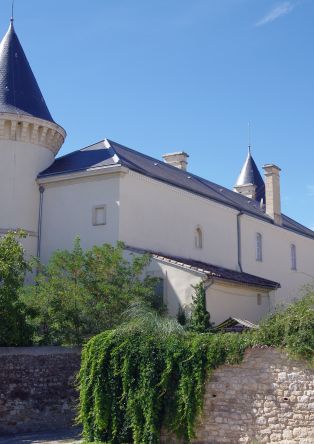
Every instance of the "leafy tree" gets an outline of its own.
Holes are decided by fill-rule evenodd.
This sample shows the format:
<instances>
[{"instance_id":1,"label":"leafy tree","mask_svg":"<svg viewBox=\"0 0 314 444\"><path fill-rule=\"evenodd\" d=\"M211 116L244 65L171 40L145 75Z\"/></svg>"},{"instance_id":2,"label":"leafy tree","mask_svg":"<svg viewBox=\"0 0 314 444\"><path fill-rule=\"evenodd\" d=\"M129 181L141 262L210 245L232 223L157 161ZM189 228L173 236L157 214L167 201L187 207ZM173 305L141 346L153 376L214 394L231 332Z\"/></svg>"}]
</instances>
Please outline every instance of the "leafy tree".
<instances>
[{"instance_id":1,"label":"leafy tree","mask_svg":"<svg viewBox=\"0 0 314 444\"><path fill-rule=\"evenodd\" d=\"M19 301L18 292L23 285L26 273L30 269L24 255L24 250L22 245L18 240L27 236L22 232L10 232L0 238L0 346L14 346L29 345L31 334L30 328L27 326L25 316L25 305Z\"/></svg>"},{"instance_id":2,"label":"leafy tree","mask_svg":"<svg viewBox=\"0 0 314 444\"><path fill-rule=\"evenodd\" d=\"M116 247L106 244L83 251L78 237L74 243L73 251L59 250L53 254L47 266L37 263L38 272L35 278L35 285L26 286L20 299L27 305L29 312L28 321L35 331L34 339L35 343L44 344L81 344L87 338L121 323L121 315L133 301L145 301L151 306L156 305L154 290L157 279L148 277L142 279L143 270L148 264L150 260L150 255L134 256L129 260L124 259L124 244L118 243Z\"/></svg>"},{"instance_id":3,"label":"leafy tree","mask_svg":"<svg viewBox=\"0 0 314 444\"><path fill-rule=\"evenodd\" d=\"M194 287L196 293L192 297L193 304L192 305L192 309L191 316L189 324L189 330L199 333L204 333L208 331L211 327L210 316L209 312L206 310L206 291L202 282Z\"/></svg>"}]
</instances>

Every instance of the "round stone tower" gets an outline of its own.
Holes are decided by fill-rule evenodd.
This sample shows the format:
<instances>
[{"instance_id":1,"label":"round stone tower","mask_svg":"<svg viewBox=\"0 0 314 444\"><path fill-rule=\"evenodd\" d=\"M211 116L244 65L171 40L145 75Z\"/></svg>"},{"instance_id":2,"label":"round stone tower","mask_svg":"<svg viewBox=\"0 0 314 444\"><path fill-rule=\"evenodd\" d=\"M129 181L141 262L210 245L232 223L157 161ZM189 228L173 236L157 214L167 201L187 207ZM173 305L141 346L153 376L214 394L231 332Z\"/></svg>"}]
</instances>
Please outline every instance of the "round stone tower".
<instances>
[{"instance_id":1,"label":"round stone tower","mask_svg":"<svg viewBox=\"0 0 314 444\"><path fill-rule=\"evenodd\" d=\"M9 28L0 45L0 235L10 230L23 229L28 235L24 245L28 254L36 255L37 250L40 190L36 180L38 174L52 164L56 155L63 144L66 134L63 128L56 124L52 118L18 38L11 19Z\"/></svg>"}]
</instances>

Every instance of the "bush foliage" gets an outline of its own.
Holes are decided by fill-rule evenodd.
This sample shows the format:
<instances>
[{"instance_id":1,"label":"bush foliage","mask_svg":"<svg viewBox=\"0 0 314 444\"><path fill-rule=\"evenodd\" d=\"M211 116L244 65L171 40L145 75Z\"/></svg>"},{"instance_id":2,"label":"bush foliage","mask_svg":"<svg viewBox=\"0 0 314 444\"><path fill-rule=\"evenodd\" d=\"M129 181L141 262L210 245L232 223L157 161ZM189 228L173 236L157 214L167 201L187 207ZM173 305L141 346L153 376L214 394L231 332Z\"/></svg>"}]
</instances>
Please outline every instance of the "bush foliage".
<instances>
[{"instance_id":1,"label":"bush foliage","mask_svg":"<svg viewBox=\"0 0 314 444\"><path fill-rule=\"evenodd\" d=\"M148 277L142 279L143 270L148 264L151 258L147 255L132 256L129 261L124 258L124 244L118 243L116 247L106 244L86 250L83 250L77 237L72 251L62 250L56 251L51 257L47 266L36 262L37 273L34 285L25 286L21 292L21 301L26 305L28 312L28 322L34 331L33 340L34 344L47 345L55 344L68 345L81 345L85 339L103 331L114 327L121 323L121 316L131 302L139 300L146 301L149 305L157 307L158 302L155 298L156 279Z\"/></svg>"},{"instance_id":2,"label":"bush foliage","mask_svg":"<svg viewBox=\"0 0 314 444\"><path fill-rule=\"evenodd\" d=\"M202 407L204 384L208 371L224 363L234 363L239 361L247 345L247 336L238 337L234 335L211 335L187 333L180 329L173 332L162 329L159 321L159 329L144 328L135 324L131 327L105 332L93 338L84 348L79 378L80 384L80 410L79 419L83 423L84 437L87 442L104 442L109 444L128 443L132 442L136 444L158 443L162 425L187 441L193 437L195 420Z\"/></svg>"},{"instance_id":3,"label":"bush foliage","mask_svg":"<svg viewBox=\"0 0 314 444\"><path fill-rule=\"evenodd\" d=\"M0 238L0 346L14 346L29 345L31 341L31 328L26 324L25 308L24 304L20 301L18 295L19 289L23 286L26 273L29 269L28 264L24 257L24 250L22 245L19 240L25 237L24 232L11 232Z\"/></svg>"},{"instance_id":4,"label":"bush foliage","mask_svg":"<svg viewBox=\"0 0 314 444\"><path fill-rule=\"evenodd\" d=\"M283 310L279 310L262 321L259 328L255 333L255 342L277 347L284 348L289 352L292 357L305 359L313 363L314 359L314 292L310 291L305 297L293 303Z\"/></svg>"},{"instance_id":5,"label":"bush foliage","mask_svg":"<svg viewBox=\"0 0 314 444\"><path fill-rule=\"evenodd\" d=\"M109 444L128 443L142 444L151 443L159 443L161 428L164 427L188 443L193 438L196 419L202 408L204 386L205 380L216 367L226 363L231 364L239 362L247 348L258 344L285 348L294 356L313 362L314 340L314 297L312 292L302 300L290 306L284 311L275 313L262 323L260 328L256 331L239 334L225 334L195 333L185 330L178 322L139 310L133 320L119 329L105 332L91 339L83 351L81 371L79 375L80 403L79 421L83 424L83 431L86 442L101 442Z\"/></svg>"},{"instance_id":6,"label":"bush foliage","mask_svg":"<svg viewBox=\"0 0 314 444\"><path fill-rule=\"evenodd\" d=\"M206 292L203 282L193 287L196 293L192 297L192 311L190 319L188 324L188 328L192 331L198 333L204 333L208 331L211 327L210 316L209 312L206 310Z\"/></svg>"}]
</instances>

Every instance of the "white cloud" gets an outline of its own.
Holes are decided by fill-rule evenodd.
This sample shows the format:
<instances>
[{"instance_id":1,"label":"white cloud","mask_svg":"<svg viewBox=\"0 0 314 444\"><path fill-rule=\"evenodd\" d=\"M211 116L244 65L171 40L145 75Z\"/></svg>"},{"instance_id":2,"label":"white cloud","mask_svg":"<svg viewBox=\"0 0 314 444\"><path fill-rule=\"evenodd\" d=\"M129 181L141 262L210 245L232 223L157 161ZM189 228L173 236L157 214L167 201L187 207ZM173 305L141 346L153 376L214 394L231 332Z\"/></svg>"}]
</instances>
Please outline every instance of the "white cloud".
<instances>
[{"instance_id":1,"label":"white cloud","mask_svg":"<svg viewBox=\"0 0 314 444\"><path fill-rule=\"evenodd\" d=\"M255 26L262 26L272 22L283 16L288 14L289 13L294 9L295 5L290 1L285 1L273 7L271 11L255 24Z\"/></svg>"}]
</instances>

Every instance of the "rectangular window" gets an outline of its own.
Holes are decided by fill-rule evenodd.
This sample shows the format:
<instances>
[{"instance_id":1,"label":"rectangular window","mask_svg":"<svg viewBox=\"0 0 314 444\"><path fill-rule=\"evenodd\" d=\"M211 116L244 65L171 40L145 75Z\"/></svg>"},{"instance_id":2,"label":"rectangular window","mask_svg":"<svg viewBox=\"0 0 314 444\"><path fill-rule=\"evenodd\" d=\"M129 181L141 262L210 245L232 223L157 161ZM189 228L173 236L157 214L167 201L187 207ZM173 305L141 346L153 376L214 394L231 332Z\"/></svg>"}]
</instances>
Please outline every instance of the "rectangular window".
<instances>
[{"instance_id":1,"label":"rectangular window","mask_svg":"<svg viewBox=\"0 0 314 444\"><path fill-rule=\"evenodd\" d=\"M262 305L262 295L261 294L257 294L257 305Z\"/></svg>"},{"instance_id":2,"label":"rectangular window","mask_svg":"<svg viewBox=\"0 0 314 444\"><path fill-rule=\"evenodd\" d=\"M256 236L256 261L260 261L260 263L263 259L262 248L262 235L259 233L257 233Z\"/></svg>"},{"instance_id":3,"label":"rectangular window","mask_svg":"<svg viewBox=\"0 0 314 444\"><path fill-rule=\"evenodd\" d=\"M106 206L104 205L100 205L93 207L92 222L92 223L94 226L105 225L106 223Z\"/></svg>"}]
</instances>

